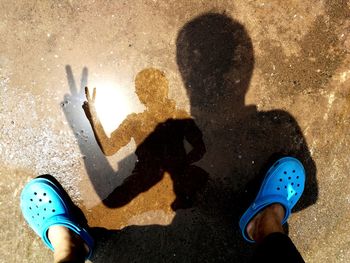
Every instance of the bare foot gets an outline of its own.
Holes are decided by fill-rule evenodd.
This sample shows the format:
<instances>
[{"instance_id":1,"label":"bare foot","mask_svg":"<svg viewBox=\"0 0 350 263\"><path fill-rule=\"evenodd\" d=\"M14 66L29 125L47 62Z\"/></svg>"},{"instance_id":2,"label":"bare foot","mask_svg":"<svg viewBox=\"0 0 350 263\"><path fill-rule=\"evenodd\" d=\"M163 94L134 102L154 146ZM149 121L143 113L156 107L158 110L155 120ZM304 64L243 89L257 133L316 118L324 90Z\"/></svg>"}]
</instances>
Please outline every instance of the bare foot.
<instances>
[{"instance_id":1,"label":"bare foot","mask_svg":"<svg viewBox=\"0 0 350 263\"><path fill-rule=\"evenodd\" d=\"M283 233L282 222L285 212L283 206L277 203L275 203L265 208L260 212L251 220L247 226L247 232L249 237L259 243L261 241L268 235L276 232Z\"/></svg>"}]
</instances>

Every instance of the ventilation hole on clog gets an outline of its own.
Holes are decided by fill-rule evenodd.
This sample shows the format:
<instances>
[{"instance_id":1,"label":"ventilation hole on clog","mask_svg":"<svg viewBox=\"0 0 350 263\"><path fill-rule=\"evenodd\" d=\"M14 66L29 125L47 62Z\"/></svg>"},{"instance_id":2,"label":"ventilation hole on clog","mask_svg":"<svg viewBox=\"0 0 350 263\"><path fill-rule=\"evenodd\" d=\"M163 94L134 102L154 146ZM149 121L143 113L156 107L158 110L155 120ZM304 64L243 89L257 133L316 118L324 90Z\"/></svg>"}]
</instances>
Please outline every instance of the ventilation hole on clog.
<instances>
[{"instance_id":1,"label":"ventilation hole on clog","mask_svg":"<svg viewBox=\"0 0 350 263\"><path fill-rule=\"evenodd\" d=\"M44 221L45 217L43 217L43 219Z\"/></svg>"},{"instance_id":2,"label":"ventilation hole on clog","mask_svg":"<svg viewBox=\"0 0 350 263\"><path fill-rule=\"evenodd\" d=\"M299 176L295 177L298 179L299 179Z\"/></svg>"},{"instance_id":3,"label":"ventilation hole on clog","mask_svg":"<svg viewBox=\"0 0 350 263\"><path fill-rule=\"evenodd\" d=\"M282 178L280 178L279 181L282 182Z\"/></svg>"},{"instance_id":4,"label":"ventilation hole on clog","mask_svg":"<svg viewBox=\"0 0 350 263\"><path fill-rule=\"evenodd\" d=\"M34 219L34 216L31 217Z\"/></svg>"},{"instance_id":5,"label":"ventilation hole on clog","mask_svg":"<svg viewBox=\"0 0 350 263\"><path fill-rule=\"evenodd\" d=\"M49 203L52 203L51 199L50 201L49 199Z\"/></svg>"},{"instance_id":6,"label":"ventilation hole on clog","mask_svg":"<svg viewBox=\"0 0 350 263\"><path fill-rule=\"evenodd\" d=\"M288 177L289 181L291 178L292 177Z\"/></svg>"},{"instance_id":7,"label":"ventilation hole on clog","mask_svg":"<svg viewBox=\"0 0 350 263\"><path fill-rule=\"evenodd\" d=\"M30 201L33 201L33 199L30 199Z\"/></svg>"},{"instance_id":8,"label":"ventilation hole on clog","mask_svg":"<svg viewBox=\"0 0 350 263\"><path fill-rule=\"evenodd\" d=\"M38 208L38 205L36 205L36 208Z\"/></svg>"},{"instance_id":9,"label":"ventilation hole on clog","mask_svg":"<svg viewBox=\"0 0 350 263\"><path fill-rule=\"evenodd\" d=\"M297 184L297 187L301 186L299 185L301 184Z\"/></svg>"},{"instance_id":10,"label":"ventilation hole on clog","mask_svg":"<svg viewBox=\"0 0 350 263\"><path fill-rule=\"evenodd\" d=\"M284 188L286 189L287 187L285 184Z\"/></svg>"},{"instance_id":11,"label":"ventilation hole on clog","mask_svg":"<svg viewBox=\"0 0 350 263\"><path fill-rule=\"evenodd\" d=\"M280 190L279 186L278 188L277 186L277 190Z\"/></svg>"},{"instance_id":12,"label":"ventilation hole on clog","mask_svg":"<svg viewBox=\"0 0 350 263\"><path fill-rule=\"evenodd\" d=\"M39 213L37 213L37 216L39 216Z\"/></svg>"},{"instance_id":13,"label":"ventilation hole on clog","mask_svg":"<svg viewBox=\"0 0 350 263\"><path fill-rule=\"evenodd\" d=\"M29 207L30 210L33 208Z\"/></svg>"},{"instance_id":14,"label":"ventilation hole on clog","mask_svg":"<svg viewBox=\"0 0 350 263\"><path fill-rule=\"evenodd\" d=\"M43 201L41 200L43 199L39 199L39 202Z\"/></svg>"},{"instance_id":15,"label":"ventilation hole on clog","mask_svg":"<svg viewBox=\"0 0 350 263\"><path fill-rule=\"evenodd\" d=\"M285 172L284 170L284 174L287 174L286 170Z\"/></svg>"},{"instance_id":16,"label":"ventilation hole on clog","mask_svg":"<svg viewBox=\"0 0 350 263\"><path fill-rule=\"evenodd\" d=\"M46 193L43 193L43 196L46 196Z\"/></svg>"},{"instance_id":17,"label":"ventilation hole on clog","mask_svg":"<svg viewBox=\"0 0 350 263\"><path fill-rule=\"evenodd\" d=\"M297 193L295 193L295 195L296 197Z\"/></svg>"},{"instance_id":18,"label":"ventilation hole on clog","mask_svg":"<svg viewBox=\"0 0 350 263\"><path fill-rule=\"evenodd\" d=\"M289 191L292 193L293 193L293 190Z\"/></svg>"},{"instance_id":19,"label":"ventilation hole on clog","mask_svg":"<svg viewBox=\"0 0 350 263\"><path fill-rule=\"evenodd\" d=\"M34 192L34 195L37 195L37 192Z\"/></svg>"},{"instance_id":20,"label":"ventilation hole on clog","mask_svg":"<svg viewBox=\"0 0 350 263\"><path fill-rule=\"evenodd\" d=\"M295 170L292 170L293 173L295 173Z\"/></svg>"},{"instance_id":21,"label":"ventilation hole on clog","mask_svg":"<svg viewBox=\"0 0 350 263\"><path fill-rule=\"evenodd\" d=\"M295 183L291 183L292 187L294 184Z\"/></svg>"},{"instance_id":22,"label":"ventilation hole on clog","mask_svg":"<svg viewBox=\"0 0 350 263\"><path fill-rule=\"evenodd\" d=\"M46 211L46 208L44 208L44 211Z\"/></svg>"},{"instance_id":23,"label":"ventilation hole on clog","mask_svg":"<svg viewBox=\"0 0 350 263\"><path fill-rule=\"evenodd\" d=\"M53 209L52 212L55 212L55 209Z\"/></svg>"}]
</instances>

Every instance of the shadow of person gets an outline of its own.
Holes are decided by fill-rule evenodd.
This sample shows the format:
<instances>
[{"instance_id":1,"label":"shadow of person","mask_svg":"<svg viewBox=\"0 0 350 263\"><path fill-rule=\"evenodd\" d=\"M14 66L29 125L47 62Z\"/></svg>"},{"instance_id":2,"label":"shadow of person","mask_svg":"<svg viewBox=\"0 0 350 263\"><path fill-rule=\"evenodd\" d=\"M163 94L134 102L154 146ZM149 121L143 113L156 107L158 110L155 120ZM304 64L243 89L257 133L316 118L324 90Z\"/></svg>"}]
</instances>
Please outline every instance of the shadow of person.
<instances>
[{"instance_id":1,"label":"shadow of person","mask_svg":"<svg viewBox=\"0 0 350 263\"><path fill-rule=\"evenodd\" d=\"M199 126L202 130L207 148L207 153L203 161L203 166L210 174L214 188L222 189L218 202L224 214L230 211L229 216L237 222L240 216L255 196L268 166L277 158L286 155L293 156L301 160L305 167L307 175L307 180L304 193L295 210L299 210L316 203L318 192L315 166L300 128L294 118L287 112L282 110L258 111L256 105L245 105L245 96L248 90L254 66L254 53L251 39L243 26L238 22L223 14L212 13L195 18L184 26L178 34L177 43L177 63L191 102L191 114L198 122Z\"/></svg>"},{"instance_id":2,"label":"shadow of person","mask_svg":"<svg viewBox=\"0 0 350 263\"><path fill-rule=\"evenodd\" d=\"M152 68L143 70L136 76L135 83L137 96L146 108L144 112L130 114L108 138L97 115L94 103L95 91L92 99L87 89L86 93L88 101L84 103L83 107L94 131L95 137L104 154L113 155L133 139L137 146L136 153L137 161L131 175L125 179L123 183L114 190L102 203L111 208L123 207L141 193L146 191L159 182L163 177L165 173L169 174L173 183L173 187L176 198L171 206L173 210L191 207L197 192L205 186L208 174L198 166L191 164L201 159L205 152L205 146L202 139L202 134L191 117L185 111L177 109L174 101L168 98L168 82L165 76L161 71ZM193 147L187 154L184 143L185 139Z\"/></svg>"}]
</instances>

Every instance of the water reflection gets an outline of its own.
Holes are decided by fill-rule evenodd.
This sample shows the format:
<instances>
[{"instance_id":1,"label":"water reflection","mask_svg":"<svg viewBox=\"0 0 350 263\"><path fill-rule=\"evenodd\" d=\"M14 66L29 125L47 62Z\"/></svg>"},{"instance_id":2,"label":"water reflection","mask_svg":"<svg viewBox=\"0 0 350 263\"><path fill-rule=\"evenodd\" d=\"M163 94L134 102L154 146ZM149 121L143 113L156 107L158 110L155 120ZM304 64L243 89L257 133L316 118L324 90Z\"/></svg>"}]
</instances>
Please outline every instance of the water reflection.
<instances>
[{"instance_id":1,"label":"water reflection","mask_svg":"<svg viewBox=\"0 0 350 263\"><path fill-rule=\"evenodd\" d=\"M203 188L207 179L207 173L199 167L191 164L201 159L205 152L205 146L202 138L202 134L191 117L185 111L177 109L174 101L168 98L168 82L163 72L156 69L145 69L136 76L135 83L136 94L145 107L145 112L129 114L114 132L108 137L99 119L94 100L100 95L94 90L92 97L87 90L87 100L83 107L88 118L100 147L106 155L113 155L133 139L138 147L135 152L138 159L131 175L102 202L109 207L121 207L128 203L139 194L146 191L162 179L165 172L170 173L176 198L172 205L173 210L192 206L197 191ZM184 144L184 139L193 147L187 154Z\"/></svg>"}]
</instances>

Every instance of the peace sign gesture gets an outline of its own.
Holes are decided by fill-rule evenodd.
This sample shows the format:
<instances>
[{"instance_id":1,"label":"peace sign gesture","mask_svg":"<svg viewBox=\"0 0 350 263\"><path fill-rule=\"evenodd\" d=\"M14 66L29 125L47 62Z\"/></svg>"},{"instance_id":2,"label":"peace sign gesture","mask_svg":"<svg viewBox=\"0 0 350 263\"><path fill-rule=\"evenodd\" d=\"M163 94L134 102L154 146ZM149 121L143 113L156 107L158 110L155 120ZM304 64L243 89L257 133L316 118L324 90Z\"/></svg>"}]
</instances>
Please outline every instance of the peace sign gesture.
<instances>
[{"instance_id":1,"label":"peace sign gesture","mask_svg":"<svg viewBox=\"0 0 350 263\"><path fill-rule=\"evenodd\" d=\"M82 106L86 115L86 117L90 120L91 120L97 116L96 113L95 106L96 92L96 88L93 89L93 93L91 98L88 87L85 87L85 94L87 101L84 101L83 105Z\"/></svg>"},{"instance_id":2,"label":"peace sign gesture","mask_svg":"<svg viewBox=\"0 0 350 263\"><path fill-rule=\"evenodd\" d=\"M96 88L93 89L93 94L91 99L90 93L88 87L85 87L85 94L87 101L87 103L94 103L96 98Z\"/></svg>"}]
</instances>

